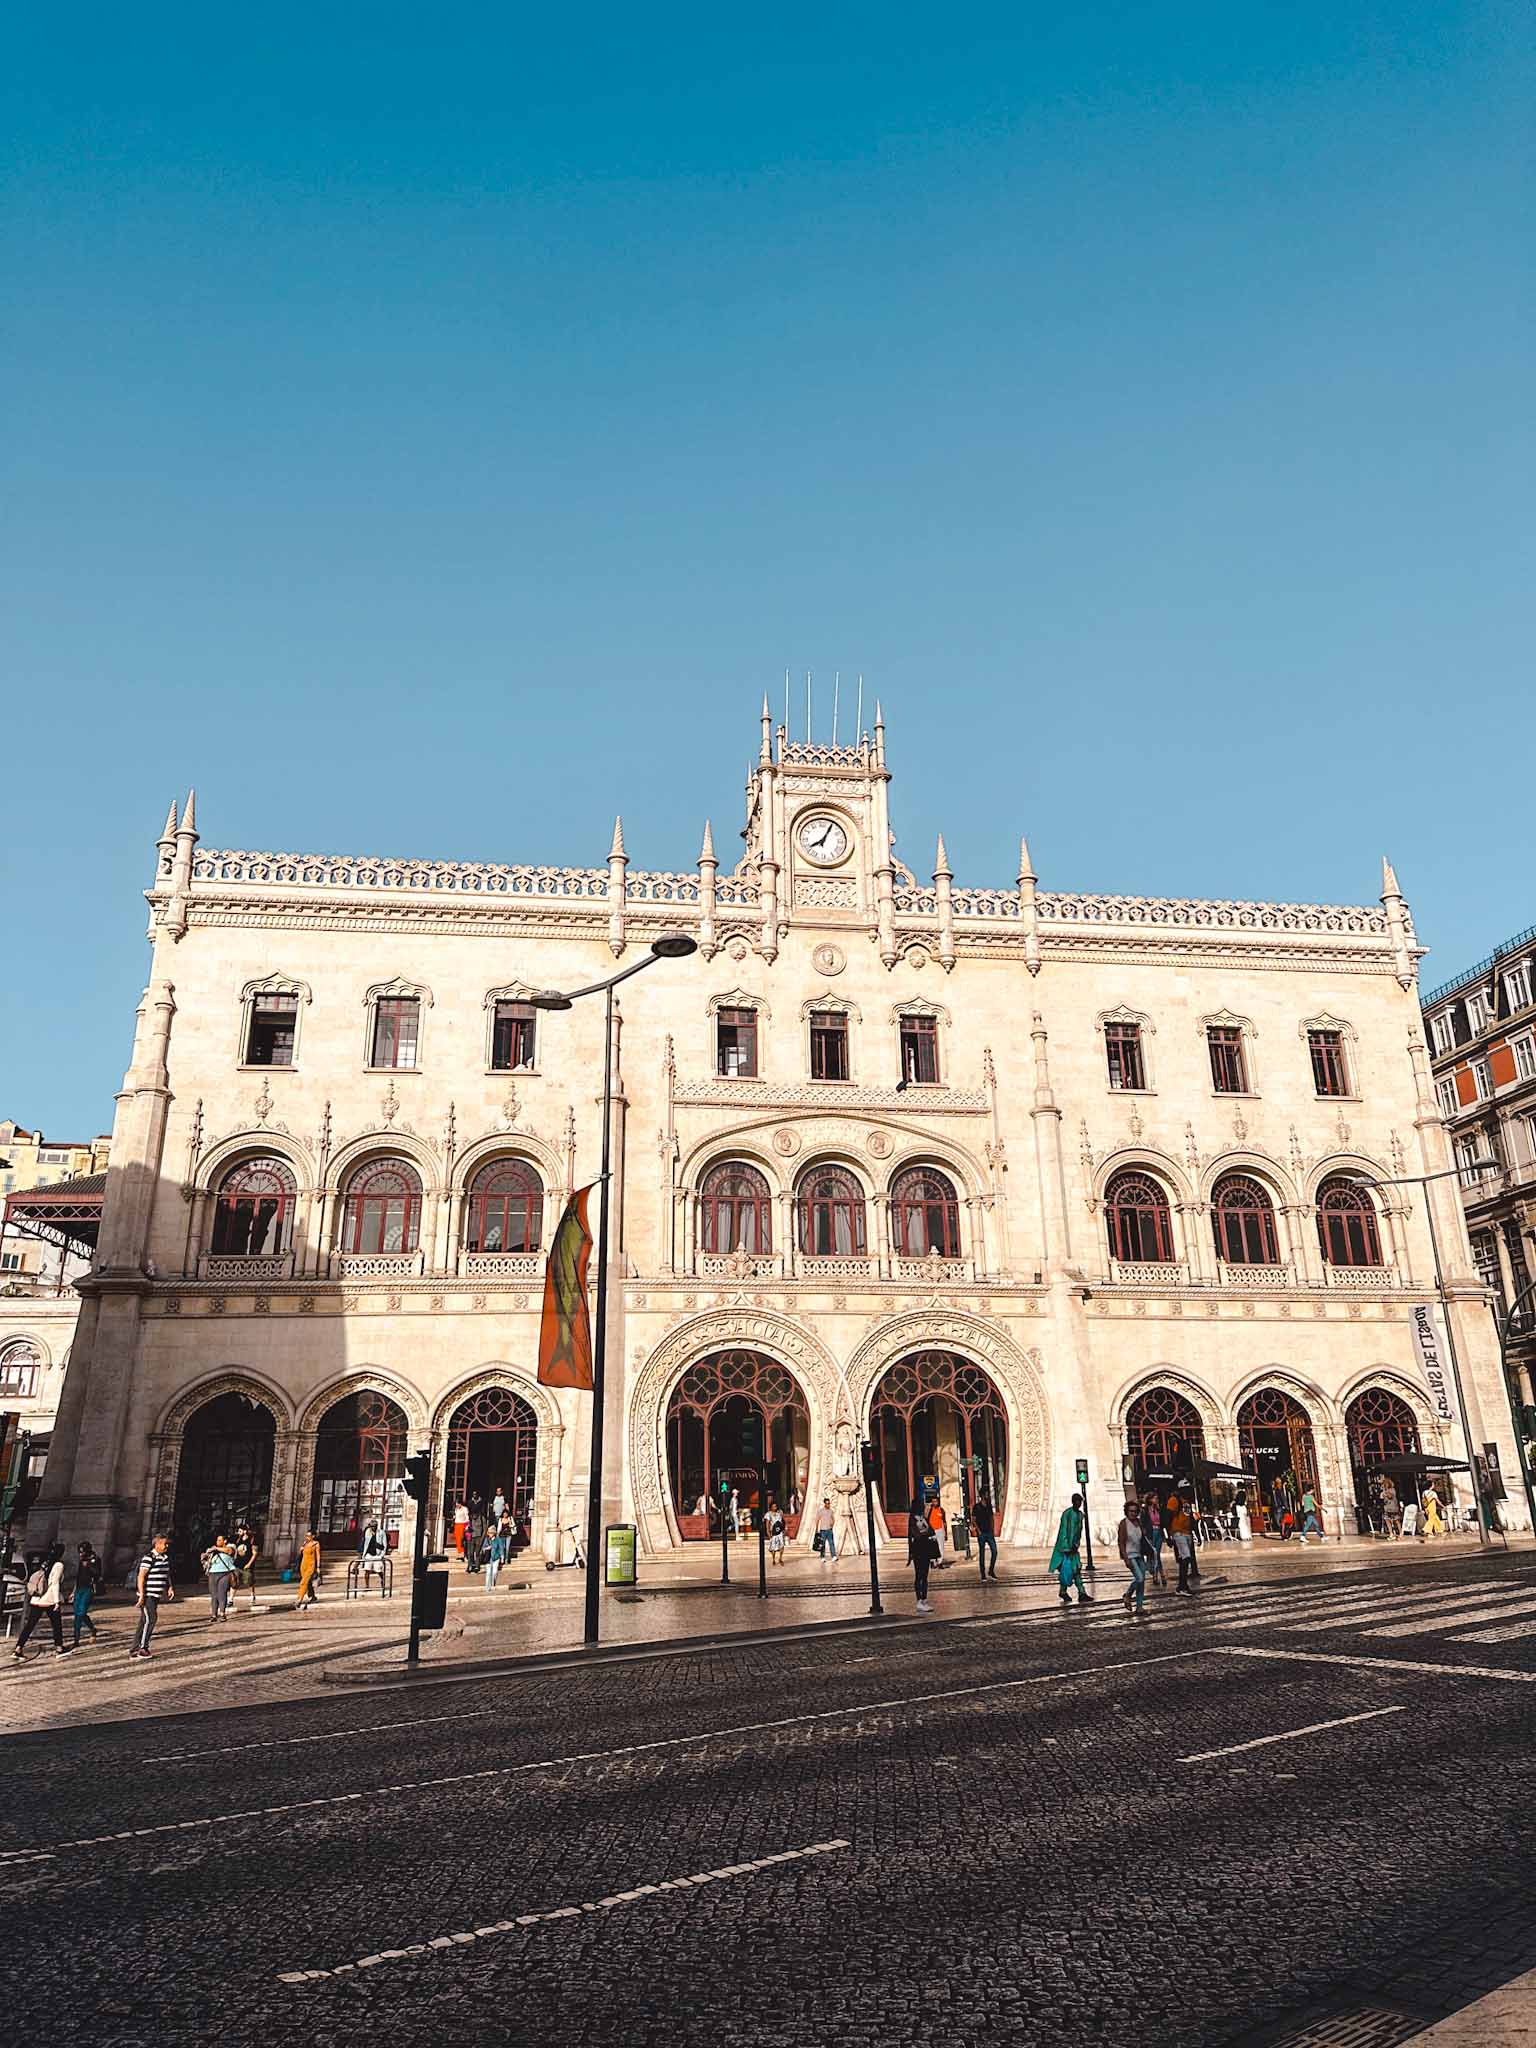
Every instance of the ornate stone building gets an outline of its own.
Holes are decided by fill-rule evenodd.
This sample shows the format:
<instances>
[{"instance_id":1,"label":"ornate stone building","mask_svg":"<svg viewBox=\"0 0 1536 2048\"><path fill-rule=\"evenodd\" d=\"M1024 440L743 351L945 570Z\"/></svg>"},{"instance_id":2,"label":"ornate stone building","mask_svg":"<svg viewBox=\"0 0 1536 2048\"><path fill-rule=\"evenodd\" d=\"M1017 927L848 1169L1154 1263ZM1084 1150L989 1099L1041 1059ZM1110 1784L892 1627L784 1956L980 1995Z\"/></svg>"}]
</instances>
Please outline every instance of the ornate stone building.
<instances>
[{"instance_id":1,"label":"ornate stone building","mask_svg":"<svg viewBox=\"0 0 1536 2048\"><path fill-rule=\"evenodd\" d=\"M691 871L634 871L617 828L606 865L587 870L205 851L192 812L168 818L149 895L152 966L113 1132L109 1191L43 1494L62 1534L132 1546L153 1523L199 1530L250 1509L281 1554L310 1522L339 1543L360 1513L399 1510L396 1476L407 1447L433 1446L436 1521L458 1492L504 1485L538 1548L584 1517L590 1395L545 1390L534 1381L544 1248L567 1190L597 1175L603 1005L537 1012L531 993L593 982L678 927L698 942L619 992L606 1505L654 1555L709 1533L704 1503L723 1483L748 1494L758 1428L779 1496L818 1499L864 1429L879 1446L887 1515L930 1473L955 1507L964 1484L989 1487L1010 1540L1041 1542L1085 1455L1101 1519L1117 1512L1123 1476L1188 1470L1198 1457L1316 1481L1335 1524L1349 1522L1356 1467L1383 1448L1457 1449L1432 1414L1409 1341L1408 1303L1433 1287L1422 1190L1396 1185L1448 1158L1419 1024L1414 931L1390 870L1378 907L1343 908L1075 895L1039 889L1027 848L1008 887L956 887L941 843L928 881L894 857L883 722L851 748L792 743L763 712L740 863L723 873L708 828ZM1432 1184L1475 1434L1509 1441L1490 1332L1453 1185Z\"/></svg>"}]
</instances>

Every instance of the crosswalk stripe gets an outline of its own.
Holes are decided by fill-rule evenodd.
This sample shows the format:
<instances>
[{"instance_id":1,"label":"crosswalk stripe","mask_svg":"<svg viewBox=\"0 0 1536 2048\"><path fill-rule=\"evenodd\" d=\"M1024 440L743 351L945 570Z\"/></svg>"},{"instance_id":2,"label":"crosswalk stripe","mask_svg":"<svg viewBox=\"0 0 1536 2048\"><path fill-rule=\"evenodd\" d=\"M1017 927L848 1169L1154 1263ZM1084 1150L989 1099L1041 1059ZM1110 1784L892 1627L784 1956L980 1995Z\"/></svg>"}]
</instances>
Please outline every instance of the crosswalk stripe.
<instances>
[{"instance_id":1,"label":"crosswalk stripe","mask_svg":"<svg viewBox=\"0 0 1536 2048\"><path fill-rule=\"evenodd\" d=\"M1500 1594L1465 1592L1418 1597L1410 1604L1408 1600L1380 1601L1338 1616L1299 1622L1280 1621L1276 1624L1298 1633L1319 1632L1331 1626L1381 1620L1407 1622L1439 1615L1441 1611L1465 1606L1467 1602L1516 1601L1531 1597L1516 1588Z\"/></svg>"},{"instance_id":2,"label":"crosswalk stripe","mask_svg":"<svg viewBox=\"0 0 1536 2048\"><path fill-rule=\"evenodd\" d=\"M1536 1635L1536 1619L1529 1619L1521 1622L1479 1630L1453 1636L1449 1640L1457 1642L1496 1643L1517 1640Z\"/></svg>"},{"instance_id":3,"label":"crosswalk stripe","mask_svg":"<svg viewBox=\"0 0 1536 2048\"><path fill-rule=\"evenodd\" d=\"M1511 1606L1507 1595L1498 1606L1473 1606L1433 1615L1428 1618L1395 1623L1362 1631L1366 1638L1397 1637L1424 1634L1437 1630L1454 1628L1462 1623L1476 1623L1508 1620L1515 1613L1525 1612L1536 1613L1536 1603L1527 1596L1523 1604Z\"/></svg>"}]
</instances>

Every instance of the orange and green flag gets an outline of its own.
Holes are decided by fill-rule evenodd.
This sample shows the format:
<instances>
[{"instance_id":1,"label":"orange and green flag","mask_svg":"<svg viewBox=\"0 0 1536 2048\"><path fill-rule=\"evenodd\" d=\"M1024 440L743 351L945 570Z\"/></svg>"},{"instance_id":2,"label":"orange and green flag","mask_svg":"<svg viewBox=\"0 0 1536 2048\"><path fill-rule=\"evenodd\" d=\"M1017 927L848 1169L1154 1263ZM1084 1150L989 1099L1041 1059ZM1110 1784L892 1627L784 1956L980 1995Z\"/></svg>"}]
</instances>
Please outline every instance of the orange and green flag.
<instances>
[{"instance_id":1,"label":"orange and green flag","mask_svg":"<svg viewBox=\"0 0 1536 2048\"><path fill-rule=\"evenodd\" d=\"M587 1294L587 1272L593 1242L587 1219L587 1201L595 1182L572 1193L553 1237L547 1263L539 1346L538 1381L544 1385L591 1390L593 1386L593 1354Z\"/></svg>"}]
</instances>

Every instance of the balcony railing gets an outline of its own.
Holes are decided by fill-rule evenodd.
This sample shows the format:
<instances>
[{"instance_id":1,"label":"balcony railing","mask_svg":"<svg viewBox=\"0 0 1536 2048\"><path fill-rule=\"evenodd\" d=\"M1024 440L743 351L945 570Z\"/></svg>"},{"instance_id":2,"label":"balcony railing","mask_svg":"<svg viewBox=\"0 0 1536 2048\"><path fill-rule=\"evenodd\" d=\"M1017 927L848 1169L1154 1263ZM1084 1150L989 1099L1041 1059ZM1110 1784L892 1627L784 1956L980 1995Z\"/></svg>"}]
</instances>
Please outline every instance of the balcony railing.
<instances>
[{"instance_id":1,"label":"balcony railing","mask_svg":"<svg viewBox=\"0 0 1536 2048\"><path fill-rule=\"evenodd\" d=\"M969 1262L962 1258L947 1258L935 1252L922 1257L899 1256L894 1260L895 1276L898 1280L952 1285L969 1277Z\"/></svg>"},{"instance_id":2,"label":"balcony railing","mask_svg":"<svg viewBox=\"0 0 1536 2048\"><path fill-rule=\"evenodd\" d=\"M1175 1290L1187 1287L1190 1283L1188 1271L1183 1262L1126 1262L1110 1259L1108 1284L1119 1286L1152 1287Z\"/></svg>"},{"instance_id":3,"label":"balcony railing","mask_svg":"<svg viewBox=\"0 0 1536 2048\"><path fill-rule=\"evenodd\" d=\"M485 1278L540 1278L545 1270L546 1259L543 1253L465 1252L461 1256L461 1270L466 1277Z\"/></svg>"},{"instance_id":4,"label":"balcony railing","mask_svg":"<svg viewBox=\"0 0 1536 2048\"><path fill-rule=\"evenodd\" d=\"M1322 1270L1325 1286L1339 1290L1380 1291L1395 1288L1399 1283L1395 1269L1387 1265L1351 1267L1332 1265L1324 1261Z\"/></svg>"},{"instance_id":5,"label":"balcony railing","mask_svg":"<svg viewBox=\"0 0 1536 2048\"><path fill-rule=\"evenodd\" d=\"M702 1277L744 1280L778 1278L781 1272L781 1262L774 1254L754 1254L738 1251L729 1253L699 1253L697 1259L697 1270Z\"/></svg>"},{"instance_id":6,"label":"balcony railing","mask_svg":"<svg viewBox=\"0 0 1536 2048\"><path fill-rule=\"evenodd\" d=\"M824 1278L847 1281L878 1276L878 1263L867 1256L829 1256L800 1254L796 1257L795 1272L799 1278Z\"/></svg>"},{"instance_id":7,"label":"balcony railing","mask_svg":"<svg viewBox=\"0 0 1536 2048\"><path fill-rule=\"evenodd\" d=\"M204 1280L229 1283L248 1283L267 1282L289 1278L293 1274L294 1256L291 1250L284 1253L253 1255L204 1254L199 1261L199 1276Z\"/></svg>"},{"instance_id":8,"label":"balcony railing","mask_svg":"<svg viewBox=\"0 0 1536 2048\"><path fill-rule=\"evenodd\" d=\"M355 1253L336 1253L332 1255L332 1272L336 1277L347 1280L410 1278L420 1276L424 1269L424 1255L421 1249L409 1252L365 1254Z\"/></svg>"},{"instance_id":9,"label":"balcony railing","mask_svg":"<svg viewBox=\"0 0 1536 2048\"><path fill-rule=\"evenodd\" d=\"M1292 1287L1295 1283L1291 1266L1283 1263L1254 1264L1218 1261L1219 1284L1239 1288L1268 1289L1283 1289Z\"/></svg>"}]
</instances>

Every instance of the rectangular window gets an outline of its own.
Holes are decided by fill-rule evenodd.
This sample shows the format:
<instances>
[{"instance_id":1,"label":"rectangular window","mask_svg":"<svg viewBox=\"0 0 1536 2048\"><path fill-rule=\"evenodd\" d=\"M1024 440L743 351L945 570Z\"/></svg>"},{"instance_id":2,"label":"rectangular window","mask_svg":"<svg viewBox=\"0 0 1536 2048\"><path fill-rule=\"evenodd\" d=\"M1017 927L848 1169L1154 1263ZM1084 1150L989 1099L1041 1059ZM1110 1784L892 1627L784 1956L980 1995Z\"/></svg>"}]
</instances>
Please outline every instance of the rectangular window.
<instances>
[{"instance_id":1,"label":"rectangular window","mask_svg":"<svg viewBox=\"0 0 1536 2048\"><path fill-rule=\"evenodd\" d=\"M722 1008L717 1014L717 1074L752 1079L758 1074L757 1012L750 1008Z\"/></svg>"},{"instance_id":2,"label":"rectangular window","mask_svg":"<svg viewBox=\"0 0 1536 2048\"><path fill-rule=\"evenodd\" d=\"M298 1001L295 996L279 994L257 994L252 1001L244 1063L251 1065L287 1067L293 1065Z\"/></svg>"},{"instance_id":3,"label":"rectangular window","mask_svg":"<svg viewBox=\"0 0 1536 2048\"><path fill-rule=\"evenodd\" d=\"M1486 1140L1480 1133L1454 1139L1453 1148L1461 1185L1465 1188L1476 1189L1482 1182L1485 1176L1477 1167L1477 1162L1485 1160L1489 1157L1489 1148Z\"/></svg>"},{"instance_id":4,"label":"rectangular window","mask_svg":"<svg viewBox=\"0 0 1536 2048\"><path fill-rule=\"evenodd\" d=\"M1502 1276L1496 1246L1493 1239L1485 1233L1475 1233L1472 1238L1472 1246L1476 1268L1483 1284L1502 1296Z\"/></svg>"},{"instance_id":5,"label":"rectangular window","mask_svg":"<svg viewBox=\"0 0 1536 2048\"><path fill-rule=\"evenodd\" d=\"M0 1255L0 1270L9 1271L16 1271L21 1269L22 1262L20 1253L5 1253Z\"/></svg>"},{"instance_id":6,"label":"rectangular window","mask_svg":"<svg viewBox=\"0 0 1536 2048\"><path fill-rule=\"evenodd\" d=\"M1308 1035L1315 1091L1319 1097L1346 1096L1348 1090L1342 1034L1334 1030L1311 1030Z\"/></svg>"},{"instance_id":7,"label":"rectangular window","mask_svg":"<svg viewBox=\"0 0 1536 2048\"><path fill-rule=\"evenodd\" d=\"M937 1083L939 1079L937 1019L926 1016L903 1016L900 1021L900 1055L902 1079L910 1083Z\"/></svg>"},{"instance_id":8,"label":"rectangular window","mask_svg":"<svg viewBox=\"0 0 1536 2048\"><path fill-rule=\"evenodd\" d=\"M0 1362L0 1394L16 1396L25 1399L33 1398L36 1390L37 1366L36 1359L23 1351Z\"/></svg>"},{"instance_id":9,"label":"rectangular window","mask_svg":"<svg viewBox=\"0 0 1536 2048\"><path fill-rule=\"evenodd\" d=\"M1241 1027L1232 1026L1210 1026L1207 1033L1213 1086L1216 1093L1248 1093Z\"/></svg>"},{"instance_id":10,"label":"rectangular window","mask_svg":"<svg viewBox=\"0 0 1536 2048\"><path fill-rule=\"evenodd\" d=\"M1477 1035L1486 1029L1491 1019L1491 1007L1487 993L1481 989L1469 994L1465 999L1469 1028L1472 1035Z\"/></svg>"},{"instance_id":11,"label":"rectangular window","mask_svg":"<svg viewBox=\"0 0 1536 2048\"><path fill-rule=\"evenodd\" d=\"M1114 1090L1143 1091L1146 1087L1140 1024L1132 1022L1112 1022L1105 1025L1106 1054L1109 1086Z\"/></svg>"},{"instance_id":12,"label":"rectangular window","mask_svg":"<svg viewBox=\"0 0 1536 2048\"><path fill-rule=\"evenodd\" d=\"M536 1013L531 1005L514 1001L497 1001L494 1008L492 1031L491 1066L495 1071L510 1071L532 1067L534 1063Z\"/></svg>"},{"instance_id":13,"label":"rectangular window","mask_svg":"<svg viewBox=\"0 0 1536 2048\"><path fill-rule=\"evenodd\" d=\"M1530 987L1530 971L1528 963L1522 963L1506 972L1504 982L1508 1013L1513 1014L1529 1006L1531 1000Z\"/></svg>"},{"instance_id":14,"label":"rectangular window","mask_svg":"<svg viewBox=\"0 0 1536 2048\"><path fill-rule=\"evenodd\" d=\"M1456 1115L1460 1106L1454 1080L1450 1078L1443 1078L1436 1083L1437 1098L1442 1115L1449 1118Z\"/></svg>"},{"instance_id":15,"label":"rectangular window","mask_svg":"<svg viewBox=\"0 0 1536 2048\"><path fill-rule=\"evenodd\" d=\"M1488 1060L1480 1058L1472 1061L1470 1067L1477 1100L1485 1100L1489 1098L1493 1092L1490 1066Z\"/></svg>"},{"instance_id":16,"label":"rectangular window","mask_svg":"<svg viewBox=\"0 0 1536 2048\"><path fill-rule=\"evenodd\" d=\"M1435 1052L1440 1054L1449 1053L1455 1042L1450 1011L1440 1011L1431 1018L1431 1034Z\"/></svg>"},{"instance_id":17,"label":"rectangular window","mask_svg":"<svg viewBox=\"0 0 1536 2048\"><path fill-rule=\"evenodd\" d=\"M811 1078L818 1080L847 1081L849 1074L847 1017L839 1012L812 1012L810 1019Z\"/></svg>"},{"instance_id":18,"label":"rectangular window","mask_svg":"<svg viewBox=\"0 0 1536 2048\"><path fill-rule=\"evenodd\" d=\"M1536 1078L1536 1049L1531 1038L1528 1036L1512 1041L1512 1048L1517 1078L1525 1080Z\"/></svg>"},{"instance_id":19,"label":"rectangular window","mask_svg":"<svg viewBox=\"0 0 1536 2048\"><path fill-rule=\"evenodd\" d=\"M413 1069L417 1062L420 1002L416 997L389 997L377 999L375 1016L372 1065L380 1068Z\"/></svg>"}]
</instances>

